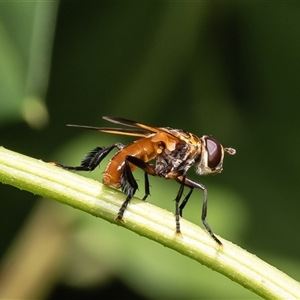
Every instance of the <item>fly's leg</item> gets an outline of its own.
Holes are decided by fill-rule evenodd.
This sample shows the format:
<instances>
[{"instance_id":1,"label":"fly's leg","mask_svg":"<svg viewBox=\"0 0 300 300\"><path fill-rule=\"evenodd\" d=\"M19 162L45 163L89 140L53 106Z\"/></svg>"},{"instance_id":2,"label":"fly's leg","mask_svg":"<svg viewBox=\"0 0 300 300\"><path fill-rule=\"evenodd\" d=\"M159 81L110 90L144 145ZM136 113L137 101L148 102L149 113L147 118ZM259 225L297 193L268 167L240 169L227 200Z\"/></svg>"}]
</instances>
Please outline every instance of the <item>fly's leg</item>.
<instances>
[{"instance_id":1,"label":"fly's leg","mask_svg":"<svg viewBox=\"0 0 300 300\"><path fill-rule=\"evenodd\" d=\"M179 176L176 180L177 181L182 185L192 188L188 194L183 201L179 208L180 212L181 216L182 215L182 211L185 206L187 203L192 193L194 188L201 189L204 193L204 197L203 201L201 219L203 224L210 235L217 243L217 244L221 246L222 244L220 240L216 237L211 229L211 228L206 219L207 215L207 190L204 185L203 185L183 176Z\"/></svg>"},{"instance_id":2,"label":"fly's leg","mask_svg":"<svg viewBox=\"0 0 300 300\"><path fill-rule=\"evenodd\" d=\"M120 151L124 146L124 145L120 143L119 143L114 144L114 145L102 148L103 147L97 147L85 155L81 162L81 166L70 166L58 163L55 163L55 165L60 167L64 169L75 171L93 171L101 162L114 148L118 148Z\"/></svg>"},{"instance_id":3,"label":"fly's leg","mask_svg":"<svg viewBox=\"0 0 300 300\"><path fill-rule=\"evenodd\" d=\"M132 164L143 170L144 172L145 190L145 194L142 200L146 200L146 199L150 194L150 186L148 174L154 176L158 175L156 174L154 166L151 164L147 163L140 159L133 156L127 156L126 160Z\"/></svg>"},{"instance_id":4,"label":"fly's leg","mask_svg":"<svg viewBox=\"0 0 300 300\"><path fill-rule=\"evenodd\" d=\"M124 170L121 176L121 188L122 190L127 196L120 209L117 215L116 220L122 220L125 211L130 201L138 188L138 185L133 175L127 159L125 159L125 163Z\"/></svg>"},{"instance_id":5,"label":"fly's leg","mask_svg":"<svg viewBox=\"0 0 300 300\"><path fill-rule=\"evenodd\" d=\"M186 175L182 173L184 171L174 170L165 175L164 178L169 179L174 179L178 182L180 183L180 187L178 191L177 195L175 199L175 214L176 230L175 234L177 235L181 235L180 224L180 216L182 216L182 205L179 206L180 201L183 194L185 183ZM185 199L184 200L186 203Z\"/></svg>"},{"instance_id":6,"label":"fly's leg","mask_svg":"<svg viewBox=\"0 0 300 300\"><path fill-rule=\"evenodd\" d=\"M183 210L187 203L194 189L195 188L191 187L189 192L185 198L184 199L179 207L179 213L181 217L184 216L182 215L183 211Z\"/></svg>"},{"instance_id":7,"label":"fly's leg","mask_svg":"<svg viewBox=\"0 0 300 300\"><path fill-rule=\"evenodd\" d=\"M145 201L150 194L150 185L149 180L148 173L144 172L144 176L145 188L145 194L143 198L141 199Z\"/></svg>"},{"instance_id":8,"label":"fly's leg","mask_svg":"<svg viewBox=\"0 0 300 300\"><path fill-rule=\"evenodd\" d=\"M183 180L178 191L177 195L175 199L175 213L176 231L176 235L181 235L180 224L180 220L181 212L179 204L181 198L184 190L184 180ZM185 176L183 176L181 177L185 178Z\"/></svg>"},{"instance_id":9,"label":"fly's leg","mask_svg":"<svg viewBox=\"0 0 300 300\"><path fill-rule=\"evenodd\" d=\"M154 167L140 159L133 156L126 156L124 170L121 177L121 189L127 196L118 213L116 220L122 220L123 215L130 201L138 188L138 185L134 177L131 169L129 163L130 163L144 170L145 174L145 195L143 198L144 201L150 194L150 188L148 174L152 175L156 175Z\"/></svg>"}]
</instances>

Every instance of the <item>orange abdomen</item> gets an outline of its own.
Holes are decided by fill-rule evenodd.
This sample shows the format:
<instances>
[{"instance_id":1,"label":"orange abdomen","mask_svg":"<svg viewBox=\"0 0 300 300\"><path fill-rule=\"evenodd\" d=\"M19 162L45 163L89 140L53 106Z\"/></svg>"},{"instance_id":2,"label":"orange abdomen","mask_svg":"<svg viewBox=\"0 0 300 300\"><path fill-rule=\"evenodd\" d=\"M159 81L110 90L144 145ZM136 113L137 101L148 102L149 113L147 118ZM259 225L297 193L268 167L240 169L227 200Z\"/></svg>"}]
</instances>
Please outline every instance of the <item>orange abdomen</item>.
<instances>
[{"instance_id":1,"label":"orange abdomen","mask_svg":"<svg viewBox=\"0 0 300 300\"><path fill-rule=\"evenodd\" d=\"M125 156L134 156L146 162L150 161L156 157L159 150L159 143L156 143L151 140L151 136L146 138L142 138L126 146L114 155L108 164L104 172L102 180L104 184L112 186L116 188L120 188L121 186L120 180L122 172L123 172L125 164ZM131 164L130 165L131 170L134 171L137 167Z\"/></svg>"}]
</instances>

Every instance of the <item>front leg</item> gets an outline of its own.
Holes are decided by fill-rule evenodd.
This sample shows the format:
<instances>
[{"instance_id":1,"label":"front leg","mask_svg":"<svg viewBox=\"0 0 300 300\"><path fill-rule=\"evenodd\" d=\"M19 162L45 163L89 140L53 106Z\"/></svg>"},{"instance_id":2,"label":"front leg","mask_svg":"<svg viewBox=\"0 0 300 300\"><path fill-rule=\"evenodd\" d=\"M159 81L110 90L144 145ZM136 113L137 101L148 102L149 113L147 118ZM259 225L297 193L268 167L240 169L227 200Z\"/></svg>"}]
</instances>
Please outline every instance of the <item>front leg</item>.
<instances>
[{"instance_id":1,"label":"front leg","mask_svg":"<svg viewBox=\"0 0 300 300\"><path fill-rule=\"evenodd\" d=\"M184 180L180 185L180 187L178 191L177 195L175 199L175 215L176 229L176 233L177 235L181 235L180 225L180 221L181 211L179 205L180 200L182 196L184 189ZM185 178L185 176L181 176L184 178Z\"/></svg>"},{"instance_id":2,"label":"front leg","mask_svg":"<svg viewBox=\"0 0 300 300\"><path fill-rule=\"evenodd\" d=\"M204 185L203 185L192 180L184 176L180 176L175 180L178 181L182 186L182 184L185 186L190 187L191 190L182 202L179 208L180 214L181 216L182 214L183 208L184 208L188 201L192 193L194 188L200 189L203 190L204 194L202 209L201 219L203 224L208 232L215 241L221 246L222 244L220 240L216 237L211 229L211 228L206 219L207 215L207 190Z\"/></svg>"}]
</instances>

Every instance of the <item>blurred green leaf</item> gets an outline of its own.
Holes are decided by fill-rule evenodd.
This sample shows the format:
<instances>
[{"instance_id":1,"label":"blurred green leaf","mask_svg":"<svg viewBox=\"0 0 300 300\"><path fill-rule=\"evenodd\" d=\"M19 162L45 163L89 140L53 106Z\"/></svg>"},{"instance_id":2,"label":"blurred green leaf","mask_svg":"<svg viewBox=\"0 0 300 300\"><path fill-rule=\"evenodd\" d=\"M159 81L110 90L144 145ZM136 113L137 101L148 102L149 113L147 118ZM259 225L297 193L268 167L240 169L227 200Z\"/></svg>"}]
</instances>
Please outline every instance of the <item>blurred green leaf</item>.
<instances>
[{"instance_id":1,"label":"blurred green leaf","mask_svg":"<svg viewBox=\"0 0 300 300\"><path fill-rule=\"evenodd\" d=\"M0 71L0 123L15 121L21 119L25 120L29 125L35 128L42 128L48 121L48 114L45 102L45 97L47 89L53 38L58 1L44 2L31 2L0 2L0 46L1 50L0 55L1 66Z\"/></svg>"}]
</instances>

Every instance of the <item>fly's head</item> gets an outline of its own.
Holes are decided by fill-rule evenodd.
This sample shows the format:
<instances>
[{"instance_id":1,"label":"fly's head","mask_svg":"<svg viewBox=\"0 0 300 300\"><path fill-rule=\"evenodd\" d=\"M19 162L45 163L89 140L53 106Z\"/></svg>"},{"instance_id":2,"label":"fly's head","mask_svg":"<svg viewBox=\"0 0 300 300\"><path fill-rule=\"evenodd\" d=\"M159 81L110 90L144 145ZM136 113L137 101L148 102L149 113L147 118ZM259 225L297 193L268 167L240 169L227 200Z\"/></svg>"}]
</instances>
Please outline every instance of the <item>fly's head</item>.
<instances>
[{"instance_id":1,"label":"fly's head","mask_svg":"<svg viewBox=\"0 0 300 300\"><path fill-rule=\"evenodd\" d=\"M236 150L232 148L224 148L217 140L210 136L203 136L201 139L202 144L201 155L200 160L196 168L196 172L200 175L204 175L208 174L219 173L222 171L223 167L224 152L229 153L227 154L234 155L236 152Z\"/></svg>"}]
</instances>

